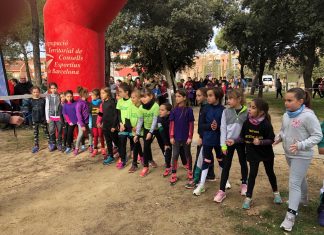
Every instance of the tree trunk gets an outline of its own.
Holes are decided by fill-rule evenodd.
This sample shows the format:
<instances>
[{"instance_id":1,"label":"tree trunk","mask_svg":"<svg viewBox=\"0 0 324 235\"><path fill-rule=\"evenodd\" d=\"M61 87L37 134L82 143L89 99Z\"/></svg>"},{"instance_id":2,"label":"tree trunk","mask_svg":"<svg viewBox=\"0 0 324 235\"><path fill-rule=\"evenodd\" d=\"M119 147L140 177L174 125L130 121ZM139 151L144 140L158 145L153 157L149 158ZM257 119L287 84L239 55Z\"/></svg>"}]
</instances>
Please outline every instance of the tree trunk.
<instances>
[{"instance_id":1,"label":"tree trunk","mask_svg":"<svg viewBox=\"0 0 324 235\"><path fill-rule=\"evenodd\" d=\"M258 83L258 73L254 73L254 74L251 85L250 95L254 95L256 88L256 87Z\"/></svg>"},{"instance_id":2,"label":"tree trunk","mask_svg":"<svg viewBox=\"0 0 324 235\"><path fill-rule=\"evenodd\" d=\"M37 6L37 0L30 0L28 1L30 6L32 19L32 36L33 54L34 69L35 77L35 82L37 86L41 86L42 82L41 71L40 50L39 44L40 38L39 33L40 35L39 26L39 18Z\"/></svg>"},{"instance_id":3,"label":"tree trunk","mask_svg":"<svg viewBox=\"0 0 324 235\"><path fill-rule=\"evenodd\" d=\"M107 86L109 85L109 81L111 74L111 59L112 61L111 56L111 50L110 46L106 45L108 44L106 42L105 53L105 85Z\"/></svg>"},{"instance_id":4,"label":"tree trunk","mask_svg":"<svg viewBox=\"0 0 324 235\"><path fill-rule=\"evenodd\" d=\"M22 44L24 43L18 42L21 48L21 49L23 56L24 63L26 68L27 80L31 82L32 82L32 78L31 77L29 64L27 52L25 46Z\"/></svg>"},{"instance_id":5,"label":"tree trunk","mask_svg":"<svg viewBox=\"0 0 324 235\"><path fill-rule=\"evenodd\" d=\"M265 59L261 57L260 62L258 76L259 90L258 97L261 98L263 97L263 90L264 86L263 84L262 77L264 72L266 61Z\"/></svg>"},{"instance_id":6,"label":"tree trunk","mask_svg":"<svg viewBox=\"0 0 324 235\"><path fill-rule=\"evenodd\" d=\"M305 87L306 90L311 93L312 92L311 87L312 89L312 75L315 62L316 55L315 40L314 38L311 38L309 43L308 44L307 52L305 53L307 58L306 57L305 63L303 69L303 75Z\"/></svg>"},{"instance_id":7,"label":"tree trunk","mask_svg":"<svg viewBox=\"0 0 324 235\"><path fill-rule=\"evenodd\" d=\"M162 48L161 50L160 48L161 60L162 58L163 74L164 74L166 78L168 83L171 84L172 84L174 92L176 92L176 87L174 83L174 77L171 76L171 72L167 59L164 49Z\"/></svg>"}]
</instances>

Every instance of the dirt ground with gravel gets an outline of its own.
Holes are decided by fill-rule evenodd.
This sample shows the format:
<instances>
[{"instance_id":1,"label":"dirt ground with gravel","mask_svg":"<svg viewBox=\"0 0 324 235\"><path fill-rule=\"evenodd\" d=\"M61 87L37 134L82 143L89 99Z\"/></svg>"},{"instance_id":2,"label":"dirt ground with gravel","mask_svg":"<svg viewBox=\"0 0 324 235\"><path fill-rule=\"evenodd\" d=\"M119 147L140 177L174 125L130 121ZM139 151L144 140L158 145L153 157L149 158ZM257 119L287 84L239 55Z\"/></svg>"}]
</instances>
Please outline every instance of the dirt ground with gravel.
<instances>
[{"instance_id":1,"label":"dirt ground with gravel","mask_svg":"<svg viewBox=\"0 0 324 235\"><path fill-rule=\"evenodd\" d=\"M153 157L160 166L154 170L145 178L139 177L139 171L133 174L128 174L129 162L127 168L119 171L114 165L106 166L102 165L102 155L92 158L85 152L76 157L57 152L49 153L47 149L46 140L42 141L40 153L31 154L32 140L32 130L18 129L18 139L15 138L12 131L0 131L1 146L0 151L0 234L126 234L233 234L240 233L235 226L235 221L228 212L228 207L232 210L240 210L244 198L239 195L240 179L240 172L238 159L234 158L230 179L233 188L227 191L228 198L221 204L214 203L212 199L219 186L219 181L206 183L207 191L199 197L192 196L192 190L184 189L186 173L182 166L179 170L179 182L174 186L170 186L168 179L162 177L164 160L156 142L153 145ZM253 208L247 212L245 216L252 216L262 210L273 207L271 189L263 167L261 167L256 183ZM324 168L323 160L317 156L312 162L308 176L310 188L310 200L318 200L318 191L322 183ZM279 188L287 195L288 179L288 169L281 145L275 147L276 158L275 165ZM281 122L279 114L273 111L272 118L275 131L278 132ZM192 147L192 152L194 159L196 155L196 139ZM285 206L277 206L284 218ZM194 108L197 117L198 108Z\"/></svg>"}]
</instances>

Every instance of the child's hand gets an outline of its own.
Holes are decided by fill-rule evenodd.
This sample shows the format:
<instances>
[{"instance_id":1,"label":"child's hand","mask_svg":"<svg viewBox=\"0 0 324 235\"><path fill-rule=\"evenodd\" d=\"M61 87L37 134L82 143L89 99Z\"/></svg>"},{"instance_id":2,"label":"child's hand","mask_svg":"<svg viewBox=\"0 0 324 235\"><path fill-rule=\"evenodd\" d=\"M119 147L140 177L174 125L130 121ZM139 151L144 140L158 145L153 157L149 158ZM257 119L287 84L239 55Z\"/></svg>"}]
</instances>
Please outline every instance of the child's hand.
<instances>
[{"instance_id":1,"label":"child's hand","mask_svg":"<svg viewBox=\"0 0 324 235\"><path fill-rule=\"evenodd\" d=\"M229 139L225 141L225 142L227 146L231 146L235 144L235 141L233 139Z\"/></svg>"},{"instance_id":2,"label":"child's hand","mask_svg":"<svg viewBox=\"0 0 324 235\"><path fill-rule=\"evenodd\" d=\"M164 148L165 152L168 148L169 150L171 147L167 145L165 145Z\"/></svg>"},{"instance_id":3,"label":"child's hand","mask_svg":"<svg viewBox=\"0 0 324 235\"><path fill-rule=\"evenodd\" d=\"M227 155L227 150L222 150L223 155L227 156L225 155Z\"/></svg>"},{"instance_id":4,"label":"child's hand","mask_svg":"<svg viewBox=\"0 0 324 235\"><path fill-rule=\"evenodd\" d=\"M290 151L294 154L296 154L298 150L298 143L297 143L290 145L289 150Z\"/></svg>"},{"instance_id":5,"label":"child's hand","mask_svg":"<svg viewBox=\"0 0 324 235\"><path fill-rule=\"evenodd\" d=\"M217 128L217 124L216 120L213 120L212 125L211 123L211 128L214 132Z\"/></svg>"},{"instance_id":6,"label":"child's hand","mask_svg":"<svg viewBox=\"0 0 324 235\"><path fill-rule=\"evenodd\" d=\"M150 133L147 133L146 140L150 140L152 137L152 133L148 132Z\"/></svg>"},{"instance_id":7,"label":"child's hand","mask_svg":"<svg viewBox=\"0 0 324 235\"><path fill-rule=\"evenodd\" d=\"M98 123L97 126L98 128L102 128L102 124L100 123Z\"/></svg>"},{"instance_id":8,"label":"child's hand","mask_svg":"<svg viewBox=\"0 0 324 235\"><path fill-rule=\"evenodd\" d=\"M135 136L133 140L134 140L135 143L139 142L138 141L138 136Z\"/></svg>"},{"instance_id":9,"label":"child's hand","mask_svg":"<svg viewBox=\"0 0 324 235\"><path fill-rule=\"evenodd\" d=\"M172 138L171 137L170 142L173 146L175 144L175 140L176 139Z\"/></svg>"},{"instance_id":10,"label":"child's hand","mask_svg":"<svg viewBox=\"0 0 324 235\"><path fill-rule=\"evenodd\" d=\"M84 126L81 127L81 128L84 133L86 131L86 127Z\"/></svg>"},{"instance_id":11,"label":"child's hand","mask_svg":"<svg viewBox=\"0 0 324 235\"><path fill-rule=\"evenodd\" d=\"M49 125L50 121L50 120L48 120L47 122Z\"/></svg>"},{"instance_id":12,"label":"child's hand","mask_svg":"<svg viewBox=\"0 0 324 235\"><path fill-rule=\"evenodd\" d=\"M192 140L193 139L188 138L186 144L189 145L191 144Z\"/></svg>"},{"instance_id":13,"label":"child's hand","mask_svg":"<svg viewBox=\"0 0 324 235\"><path fill-rule=\"evenodd\" d=\"M134 132L136 132L136 127L133 127L132 130Z\"/></svg>"},{"instance_id":14,"label":"child's hand","mask_svg":"<svg viewBox=\"0 0 324 235\"><path fill-rule=\"evenodd\" d=\"M122 133L125 129L125 128L124 124L120 123L120 130Z\"/></svg>"},{"instance_id":15,"label":"child's hand","mask_svg":"<svg viewBox=\"0 0 324 235\"><path fill-rule=\"evenodd\" d=\"M273 143L273 145L275 145L279 144L282 140L278 137L277 139L276 137Z\"/></svg>"},{"instance_id":16,"label":"child's hand","mask_svg":"<svg viewBox=\"0 0 324 235\"><path fill-rule=\"evenodd\" d=\"M71 126L73 126L73 123L71 122L68 124Z\"/></svg>"},{"instance_id":17,"label":"child's hand","mask_svg":"<svg viewBox=\"0 0 324 235\"><path fill-rule=\"evenodd\" d=\"M116 129L115 128L111 128L111 132L115 132Z\"/></svg>"},{"instance_id":18,"label":"child's hand","mask_svg":"<svg viewBox=\"0 0 324 235\"><path fill-rule=\"evenodd\" d=\"M202 138L199 138L198 141L198 145L201 146L202 144Z\"/></svg>"},{"instance_id":19,"label":"child's hand","mask_svg":"<svg viewBox=\"0 0 324 235\"><path fill-rule=\"evenodd\" d=\"M261 141L260 142L259 138L254 138L253 143L255 145L260 145Z\"/></svg>"}]
</instances>

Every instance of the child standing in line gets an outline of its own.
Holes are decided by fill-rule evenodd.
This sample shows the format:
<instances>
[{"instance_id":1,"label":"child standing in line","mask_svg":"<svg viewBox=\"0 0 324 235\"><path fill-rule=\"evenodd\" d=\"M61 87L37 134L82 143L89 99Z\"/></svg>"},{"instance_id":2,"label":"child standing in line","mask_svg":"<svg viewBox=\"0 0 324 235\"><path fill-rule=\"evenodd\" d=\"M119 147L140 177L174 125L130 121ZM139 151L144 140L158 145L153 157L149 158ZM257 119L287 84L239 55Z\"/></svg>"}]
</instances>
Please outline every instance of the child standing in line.
<instances>
[{"instance_id":1,"label":"child standing in line","mask_svg":"<svg viewBox=\"0 0 324 235\"><path fill-rule=\"evenodd\" d=\"M219 88L209 88L207 92L207 99L208 105L205 106L199 120L200 121L199 125L200 125L203 131L203 136L202 140L203 148L203 156L202 171L201 175L200 182L197 187L193 192L193 194L198 196L205 191L204 187L208 171L209 166L214 163L214 157L212 152L214 148L216 153L216 157L219 163L220 168L222 169L223 165L221 149L220 144L220 129L221 119L224 108L221 104L224 95L222 90Z\"/></svg>"},{"instance_id":2,"label":"child standing in line","mask_svg":"<svg viewBox=\"0 0 324 235\"><path fill-rule=\"evenodd\" d=\"M77 125L76 105L77 104L73 99L73 91L69 90L65 91L65 96L66 102L63 107L63 115L67 125L66 130L66 148L64 152L66 154L68 154L72 152L72 146L74 134L74 131Z\"/></svg>"},{"instance_id":3,"label":"child standing in line","mask_svg":"<svg viewBox=\"0 0 324 235\"><path fill-rule=\"evenodd\" d=\"M168 103L164 103L160 105L158 123L158 130L163 141L164 154L165 160L165 170L162 177L166 177L170 175L172 171L171 166L172 146L170 142L169 129L170 119L169 121L170 115L170 113L172 109L172 105Z\"/></svg>"},{"instance_id":4,"label":"child standing in line","mask_svg":"<svg viewBox=\"0 0 324 235\"><path fill-rule=\"evenodd\" d=\"M204 107L208 104L207 101L207 91L208 89L204 87L197 89L196 96L196 100L198 105L200 105L199 115L198 124L198 133L199 137L198 141L196 159L193 172L194 172L194 182L197 186L200 180L203 160L203 151L202 144L203 132L204 132L202 127L200 124L200 118L203 112ZM208 170L206 181L215 181L214 166L215 165L211 165Z\"/></svg>"},{"instance_id":5,"label":"child standing in line","mask_svg":"<svg viewBox=\"0 0 324 235\"><path fill-rule=\"evenodd\" d=\"M119 94L120 98L117 103L116 107L118 115L119 127L119 131L118 135L119 139L119 155L121 159L121 161L117 164L117 168L119 169L123 169L126 165L127 160L126 153L127 139L130 138L131 152L133 149L133 139L129 137L132 131L132 130L127 128L125 121L129 113L129 109L132 105L132 102L130 98L131 92L131 88L128 84L124 83L122 83L119 88Z\"/></svg>"},{"instance_id":6,"label":"child standing in line","mask_svg":"<svg viewBox=\"0 0 324 235\"><path fill-rule=\"evenodd\" d=\"M280 194L278 190L276 176L274 172L274 157L275 157L272 146L274 139L274 134L270 116L268 103L262 99L258 98L251 101L248 113L248 118L243 125L240 136L240 140L235 141L236 144L244 141L246 146L246 154L250 167L250 171L248 179L248 186L245 199L242 208L245 209L250 209L252 201L252 196L256 178L258 174L259 164L263 162L267 176L271 185L274 196L274 204L281 204L282 202ZM228 146L232 146L233 142L228 142Z\"/></svg>"},{"instance_id":7,"label":"child standing in line","mask_svg":"<svg viewBox=\"0 0 324 235\"><path fill-rule=\"evenodd\" d=\"M58 87L56 83L50 83L49 86L49 94L46 98L45 110L46 118L48 124L50 140L49 147L49 151L51 152L57 149L61 152L62 146L62 127L61 116L62 108L59 94L57 93ZM58 141L56 141L56 131L58 134Z\"/></svg>"},{"instance_id":8,"label":"child standing in line","mask_svg":"<svg viewBox=\"0 0 324 235\"><path fill-rule=\"evenodd\" d=\"M238 89L235 89L230 91L227 95L228 98L227 102L229 107L223 111L221 122L221 137L220 139L223 156L224 166L222 172L220 184L220 189L215 196L214 201L219 203L223 201L226 197L225 188L226 190L226 183L228 180L233 157L235 150L237 151L238 156L241 168L241 188L240 192L242 196L246 196L247 187L247 183L248 169L245 151L245 143L239 143L235 144L234 142L240 135L242 128L244 122L246 121L248 112L245 103L244 95L242 91Z\"/></svg>"},{"instance_id":9,"label":"child standing in line","mask_svg":"<svg viewBox=\"0 0 324 235\"><path fill-rule=\"evenodd\" d=\"M61 109L62 110L61 113L62 130L63 138L62 143L62 147L61 151L64 152L65 152L67 143L67 138L68 124L65 119L63 113L64 106L66 102L65 95L65 94L63 91L61 94L60 92Z\"/></svg>"},{"instance_id":10,"label":"child standing in line","mask_svg":"<svg viewBox=\"0 0 324 235\"><path fill-rule=\"evenodd\" d=\"M136 129L136 135L134 138L134 142L139 141L139 136L140 138L142 126L144 126L144 133L143 137L144 143L144 167L140 174L141 177L146 177L149 172L149 164L150 162L153 168L157 167L156 163L153 160L151 146L153 139L153 135L157 127L157 121L159 113L159 105L155 101L153 93L148 89L143 89L141 92L141 101L142 105L140 107L140 114L138 122Z\"/></svg>"},{"instance_id":11,"label":"child standing in line","mask_svg":"<svg viewBox=\"0 0 324 235\"><path fill-rule=\"evenodd\" d=\"M80 151L81 151L85 151L86 149L85 145L82 145L80 150L80 146L82 140L87 134L89 137L89 143L92 143L92 136L88 124L89 126L89 106L87 100L89 93L87 89L82 87L78 87L78 91L80 98L77 102L76 105L76 111L78 130L78 134L74 151L73 152L75 156L79 154ZM91 146L89 146L89 151L91 151Z\"/></svg>"},{"instance_id":12,"label":"child standing in line","mask_svg":"<svg viewBox=\"0 0 324 235\"><path fill-rule=\"evenodd\" d=\"M131 96L132 106L129 107L129 113L127 118L126 119L126 129L131 130L130 137L132 140L136 135L136 129L138 121L140 114L140 108L141 104L140 99L140 91L136 89L132 91ZM128 172L130 173L134 173L138 168L138 159L142 161L144 160L142 158L143 154L142 149L140 141L135 142L137 143L134 142L133 151L133 160L132 165ZM142 138L143 134L143 130L142 129L140 135Z\"/></svg>"},{"instance_id":13,"label":"child standing in line","mask_svg":"<svg viewBox=\"0 0 324 235\"><path fill-rule=\"evenodd\" d=\"M45 136L49 139L47 128L45 112L45 101L44 99L40 97L40 88L35 86L31 88L32 97L30 100L31 111L32 117L32 122L34 133L34 146L32 149L32 153L35 153L39 151L39 126L41 126L44 132Z\"/></svg>"},{"instance_id":14,"label":"child standing in line","mask_svg":"<svg viewBox=\"0 0 324 235\"><path fill-rule=\"evenodd\" d=\"M194 117L192 108L187 106L187 95L185 90L178 90L175 95L176 107L171 111L170 116L170 142L173 146L172 167L172 172L170 180L170 184L175 185L178 179L177 176L178 159L180 152L180 147L183 146L188 165L187 174L188 183L186 184L186 188L193 188L194 186L192 168L191 141L192 142L194 127Z\"/></svg>"},{"instance_id":15,"label":"child standing in line","mask_svg":"<svg viewBox=\"0 0 324 235\"><path fill-rule=\"evenodd\" d=\"M291 231L294 225L295 220L300 202L307 203L308 199L308 193L306 175L313 156L313 147L320 142L323 137L319 121L314 113L310 108L310 99L309 94L300 88L292 88L285 94L285 102L286 112L283 117L282 125L280 133L277 137L275 143L276 144L282 141L286 157L286 159L290 169L289 176L289 204L286 216L280 227L287 231Z\"/></svg>"},{"instance_id":16,"label":"child standing in line","mask_svg":"<svg viewBox=\"0 0 324 235\"><path fill-rule=\"evenodd\" d=\"M100 138L101 149L101 153L104 157L106 154L104 140L102 128L97 127L97 119L100 109L101 102L102 102L100 98L100 91L99 89L95 89L91 92L91 96L92 100L90 104L89 105L90 116L89 125L93 138L93 144L92 142L93 147L93 151L91 155L91 157L95 157L98 153L98 141Z\"/></svg>"},{"instance_id":17,"label":"child standing in line","mask_svg":"<svg viewBox=\"0 0 324 235\"><path fill-rule=\"evenodd\" d=\"M115 160L113 153L113 142L118 149L119 144L118 135L118 119L117 114L116 105L114 101L111 96L111 90L107 87L101 89L100 94L102 101L97 119L97 126L98 128L102 128L104 136L106 141L107 151L107 155L104 160L103 163L104 165L108 165L112 164Z\"/></svg>"}]
</instances>

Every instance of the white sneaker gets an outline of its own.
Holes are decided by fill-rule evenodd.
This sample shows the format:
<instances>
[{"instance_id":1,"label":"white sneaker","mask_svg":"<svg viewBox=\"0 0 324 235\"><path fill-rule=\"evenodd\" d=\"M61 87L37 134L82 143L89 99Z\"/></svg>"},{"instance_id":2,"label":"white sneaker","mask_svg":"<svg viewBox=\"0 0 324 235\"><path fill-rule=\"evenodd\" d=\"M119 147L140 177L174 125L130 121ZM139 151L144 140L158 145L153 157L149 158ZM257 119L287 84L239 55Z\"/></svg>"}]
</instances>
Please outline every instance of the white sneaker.
<instances>
[{"instance_id":1,"label":"white sneaker","mask_svg":"<svg viewBox=\"0 0 324 235\"><path fill-rule=\"evenodd\" d=\"M202 195L200 194L206 191L205 190L204 185L200 184L199 184L195 190L193 191L193 195L198 196Z\"/></svg>"},{"instance_id":2,"label":"white sneaker","mask_svg":"<svg viewBox=\"0 0 324 235\"><path fill-rule=\"evenodd\" d=\"M231 185L229 181L227 180L225 188L227 189L231 189Z\"/></svg>"},{"instance_id":3,"label":"white sneaker","mask_svg":"<svg viewBox=\"0 0 324 235\"><path fill-rule=\"evenodd\" d=\"M283 222L281 223L280 228L282 228L286 231L292 231L293 225L294 227L295 217L297 217L293 214L289 212L287 212L285 218Z\"/></svg>"}]
</instances>

